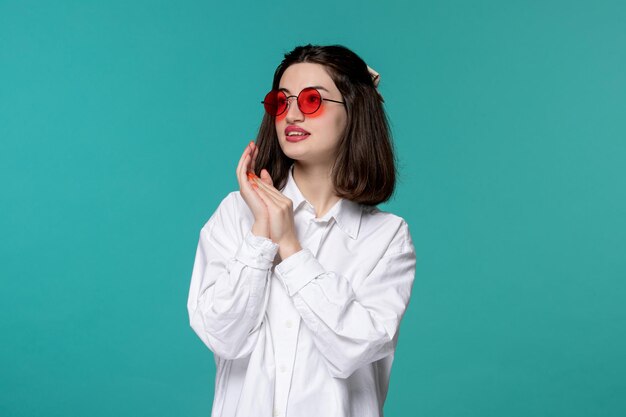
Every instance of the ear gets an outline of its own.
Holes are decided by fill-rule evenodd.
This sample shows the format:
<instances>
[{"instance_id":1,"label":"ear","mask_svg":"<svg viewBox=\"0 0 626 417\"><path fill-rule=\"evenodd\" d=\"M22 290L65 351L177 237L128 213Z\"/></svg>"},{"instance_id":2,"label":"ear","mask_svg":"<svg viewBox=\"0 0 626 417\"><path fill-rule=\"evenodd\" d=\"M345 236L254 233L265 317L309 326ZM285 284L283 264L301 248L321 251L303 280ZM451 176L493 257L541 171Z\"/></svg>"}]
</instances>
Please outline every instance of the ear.
<instances>
[{"instance_id":1,"label":"ear","mask_svg":"<svg viewBox=\"0 0 626 417\"><path fill-rule=\"evenodd\" d=\"M273 181L269 173L266 169L262 169L260 175L261 181L268 185L273 186Z\"/></svg>"}]
</instances>

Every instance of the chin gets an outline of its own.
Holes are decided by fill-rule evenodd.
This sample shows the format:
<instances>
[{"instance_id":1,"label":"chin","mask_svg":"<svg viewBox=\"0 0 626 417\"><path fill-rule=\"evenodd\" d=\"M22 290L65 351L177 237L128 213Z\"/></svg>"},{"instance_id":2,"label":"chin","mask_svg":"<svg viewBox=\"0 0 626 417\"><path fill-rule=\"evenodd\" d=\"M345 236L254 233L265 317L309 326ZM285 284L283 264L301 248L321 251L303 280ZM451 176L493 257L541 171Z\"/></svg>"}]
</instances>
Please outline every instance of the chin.
<instances>
[{"instance_id":1,"label":"chin","mask_svg":"<svg viewBox=\"0 0 626 417\"><path fill-rule=\"evenodd\" d=\"M282 148L284 155L291 159L295 161L304 162L309 161L312 155L307 151L301 148L297 150L292 148L291 150L289 146ZM290 145L292 144L287 144Z\"/></svg>"},{"instance_id":2,"label":"chin","mask_svg":"<svg viewBox=\"0 0 626 417\"><path fill-rule=\"evenodd\" d=\"M282 152L289 158L295 161L304 161L308 158L307 157L306 153L302 152Z\"/></svg>"}]
</instances>

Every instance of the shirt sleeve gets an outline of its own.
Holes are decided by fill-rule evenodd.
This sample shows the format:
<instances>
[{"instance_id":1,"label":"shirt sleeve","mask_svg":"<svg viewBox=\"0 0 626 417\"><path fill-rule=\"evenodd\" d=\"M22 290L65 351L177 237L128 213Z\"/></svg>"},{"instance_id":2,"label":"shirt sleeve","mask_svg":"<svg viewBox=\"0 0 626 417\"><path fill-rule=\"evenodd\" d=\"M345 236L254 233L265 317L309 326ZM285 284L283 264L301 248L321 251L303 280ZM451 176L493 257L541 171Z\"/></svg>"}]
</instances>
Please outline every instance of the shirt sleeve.
<instances>
[{"instance_id":1,"label":"shirt sleeve","mask_svg":"<svg viewBox=\"0 0 626 417\"><path fill-rule=\"evenodd\" d=\"M243 238L237 237L238 217L237 203L232 196L224 200L207 223L201 230L194 263L187 305L191 327L204 343L216 355L225 359L235 359L247 356L251 353L258 337L258 332L264 317L269 295L269 284L270 271L279 246L267 238L255 236L248 230Z\"/></svg>"},{"instance_id":2,"label":"shirt sleeve","mask_svg":"<svg viewBox=\"0 0 626 417\"><path fill-rule=\"evenodd\" d=\"M292 255L276 266L275 270L292 299L304 322L311 330L316 345L325 359L330 373L336 378L347 378L358 368L392 354L395 349L398 327L408 305L415 274L416 256L406 222L402 222L387 251L369 274L355 290L351 284L354 280L324 268L307 248Z\"/></svg>"}]
</instances>

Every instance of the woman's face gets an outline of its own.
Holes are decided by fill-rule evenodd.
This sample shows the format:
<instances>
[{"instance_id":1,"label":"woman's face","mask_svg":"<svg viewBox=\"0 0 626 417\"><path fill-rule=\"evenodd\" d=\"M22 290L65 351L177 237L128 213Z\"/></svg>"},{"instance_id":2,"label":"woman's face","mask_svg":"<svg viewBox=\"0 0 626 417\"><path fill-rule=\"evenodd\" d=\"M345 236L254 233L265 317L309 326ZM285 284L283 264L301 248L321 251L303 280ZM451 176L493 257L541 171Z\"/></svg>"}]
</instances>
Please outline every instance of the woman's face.
<instances>
[{"instance_id":1,"label":"woman's face","mask_svg":"<svg viewBox=\"0 0 626 417\"><path fill-rule=\"evenodd\" d=\"M344 104L322 100L320 108L314 114L303 114L298 107L296 97L289 98L289 106L284 113L276 117L275 124L280 146L285 155L292 159L310 164L318 164L327 165L335 160L338 142L347 125L347 112ZM279 90L284 91L287 96L297 96L305 87L316 87L324 99L330 99L338 101L344 101L340 93L330 76L322 65L313 63L297 63L288 67L283 74L279 83ZM287 134L291 130L303 131L309 135L292 136Z\"/></svg>"}]
</instances>

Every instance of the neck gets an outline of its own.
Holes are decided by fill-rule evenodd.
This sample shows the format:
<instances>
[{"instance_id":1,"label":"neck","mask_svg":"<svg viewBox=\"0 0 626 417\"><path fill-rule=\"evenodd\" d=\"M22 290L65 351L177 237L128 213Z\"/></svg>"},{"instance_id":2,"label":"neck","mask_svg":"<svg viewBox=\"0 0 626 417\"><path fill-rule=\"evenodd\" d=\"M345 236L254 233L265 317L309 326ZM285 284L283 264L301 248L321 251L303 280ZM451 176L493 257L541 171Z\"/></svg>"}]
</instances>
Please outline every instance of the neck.
<instances>
[{"instance_id":1,"label":"neck","mask_svg":"<svg viewBox=\"0 0 626 417\"><path fill-rule=\"evenodd\" d=\"M303 164L299 161L294 162L293 177L296 184L305 198L314 206L317 218L324 216L341 198L336 195L332 181L330 166L310 165Z\"/></svg>"}]
</instances>

